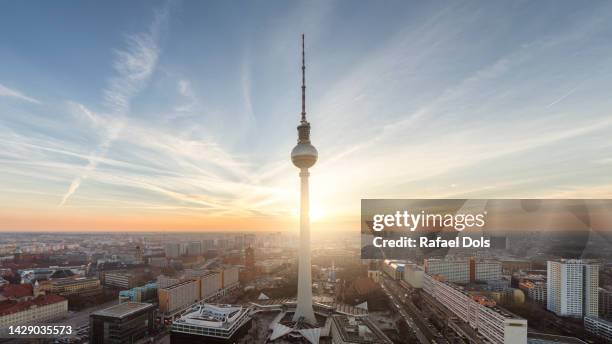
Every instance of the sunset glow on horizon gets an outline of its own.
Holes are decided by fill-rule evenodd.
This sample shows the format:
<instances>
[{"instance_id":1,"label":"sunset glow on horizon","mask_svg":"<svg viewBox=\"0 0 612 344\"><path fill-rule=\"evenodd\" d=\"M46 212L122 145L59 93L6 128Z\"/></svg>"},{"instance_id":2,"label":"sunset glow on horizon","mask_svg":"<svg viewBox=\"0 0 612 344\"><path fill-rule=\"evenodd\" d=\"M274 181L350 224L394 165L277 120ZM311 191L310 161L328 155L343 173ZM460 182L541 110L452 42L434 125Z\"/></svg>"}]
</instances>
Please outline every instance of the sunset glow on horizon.
<instances>
[{"instance_id":1,"label":"sunset glow on horizon","mask_svg":"<svg viewBox=\"0 0 612 344\"><path fill-rule=\"evenodd\" d=\"M309 172L312 232L360 230L360 199L364 198L612 198L612 100L611 26L612 3L598 2L587 8L579 3L408 3L382 4L350 1L233 3L229 2L119 2L101 3L40 2L35 7L19 2L5 3L0 19L0 146L0 231L298 231L299 173L288 156L296 140L300 109L300 33L307 33L307 110L320 160Z\"/></svg>"}]
</instances>

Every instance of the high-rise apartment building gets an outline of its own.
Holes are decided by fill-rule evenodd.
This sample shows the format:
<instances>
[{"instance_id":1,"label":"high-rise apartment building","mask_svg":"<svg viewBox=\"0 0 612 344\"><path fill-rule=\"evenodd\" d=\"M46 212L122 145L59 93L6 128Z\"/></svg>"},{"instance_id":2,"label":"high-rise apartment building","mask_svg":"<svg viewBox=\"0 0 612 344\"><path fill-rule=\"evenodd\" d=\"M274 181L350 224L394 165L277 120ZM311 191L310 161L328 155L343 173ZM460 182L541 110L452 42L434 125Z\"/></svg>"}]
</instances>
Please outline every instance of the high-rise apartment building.
<instances>
[{"instance_id":1,"label":"high-rise apartment building","mask_svg":"<svg viewBox=\"0 0 612 344\"><path fill-rule=\"evenodd\" d=\"M560 316L577 317L591 316L598 317L598 312L599 264L585 260L571 259L561 259L563 260L547 261L547 309Z\"/></svg>"}]
</instances>

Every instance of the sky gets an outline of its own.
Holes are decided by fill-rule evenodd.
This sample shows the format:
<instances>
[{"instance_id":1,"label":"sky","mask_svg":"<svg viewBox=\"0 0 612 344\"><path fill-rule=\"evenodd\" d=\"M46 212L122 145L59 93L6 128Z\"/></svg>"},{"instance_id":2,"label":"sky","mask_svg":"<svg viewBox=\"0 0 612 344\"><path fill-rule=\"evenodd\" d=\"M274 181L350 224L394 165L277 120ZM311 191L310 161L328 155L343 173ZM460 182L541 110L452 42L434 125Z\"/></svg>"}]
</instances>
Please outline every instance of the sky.
<instances>
[{"instance_id":1,"label":"sky","mask_svg":"<svg viewBox=\"0 0 612 344\"><path fill-rule=\"evenodd\" d=\"M296 230L299 201L299 171L290 163L290 152L296 142L300 108L300 33L306 33L307 116L312 126L312 141L319 151L319 160L310 172L313 231L358 230L361 198L612 198L612 20L612 3L563 1L464 2L354 1L34 1L1 2L0 11L0 231L125 231Z\"/></svg>"}]
</instances>

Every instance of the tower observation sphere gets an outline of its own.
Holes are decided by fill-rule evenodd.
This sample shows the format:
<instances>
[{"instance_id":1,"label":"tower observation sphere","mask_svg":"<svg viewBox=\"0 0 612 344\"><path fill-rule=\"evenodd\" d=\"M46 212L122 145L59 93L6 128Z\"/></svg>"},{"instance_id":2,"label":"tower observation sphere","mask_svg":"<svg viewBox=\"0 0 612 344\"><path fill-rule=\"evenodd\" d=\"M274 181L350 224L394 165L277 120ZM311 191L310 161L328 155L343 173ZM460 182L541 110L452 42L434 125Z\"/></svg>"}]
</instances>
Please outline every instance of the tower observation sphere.
<instances>
[{"instance_id":1,"label":"tower observation sphere","mask_svg":"<svg viewBox=\"0 0 612 344\"><path fill-rule=\"evenodd\" d=\"M309 168L313 166L317 161L318 153L315 147L309 143L298 143L293 149L291 153L291 158L294 165L299 168Z\"/></svg>"}]
</instances>

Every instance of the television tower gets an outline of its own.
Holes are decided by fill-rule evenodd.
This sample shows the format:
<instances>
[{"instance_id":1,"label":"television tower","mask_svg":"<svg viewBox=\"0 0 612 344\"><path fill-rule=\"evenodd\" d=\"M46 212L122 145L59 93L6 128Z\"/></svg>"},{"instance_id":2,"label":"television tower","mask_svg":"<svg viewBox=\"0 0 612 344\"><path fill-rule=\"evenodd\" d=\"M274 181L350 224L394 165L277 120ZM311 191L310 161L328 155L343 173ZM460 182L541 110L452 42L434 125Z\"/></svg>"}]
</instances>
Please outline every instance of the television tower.
<instances>
[{"instance_id":1,"label":"television tower","mask_svg":"<svg viewBox=\"0 0 612 344\"><path fill-rule=\"evenodd\" d=\"M312 300L311 257L310 242L309 199L309 173L308 169L316 163L318 155L317 151L310 141L310 123L306 120L305 101L305 64L304 41L304 34L302 34L302 104L301 121L297 128L298 132L298 142L291 152L291 159L294 165L300 169L301 191L300 218L300 237L298 275L298 288L297 307L292 321L303 321L312 324L316 324L316 320L313 309Z\"/></svg>"}]
</instances>

